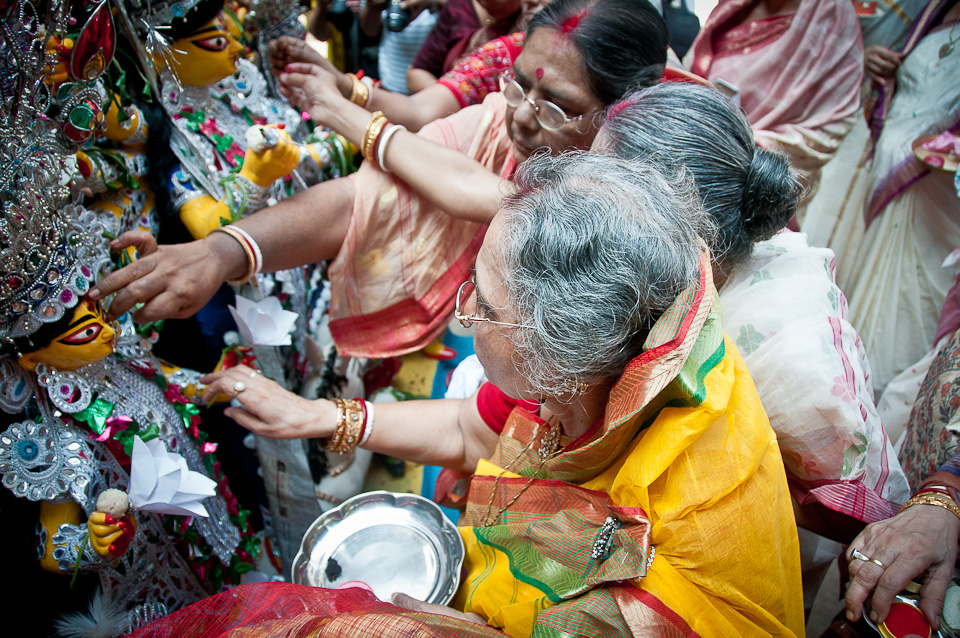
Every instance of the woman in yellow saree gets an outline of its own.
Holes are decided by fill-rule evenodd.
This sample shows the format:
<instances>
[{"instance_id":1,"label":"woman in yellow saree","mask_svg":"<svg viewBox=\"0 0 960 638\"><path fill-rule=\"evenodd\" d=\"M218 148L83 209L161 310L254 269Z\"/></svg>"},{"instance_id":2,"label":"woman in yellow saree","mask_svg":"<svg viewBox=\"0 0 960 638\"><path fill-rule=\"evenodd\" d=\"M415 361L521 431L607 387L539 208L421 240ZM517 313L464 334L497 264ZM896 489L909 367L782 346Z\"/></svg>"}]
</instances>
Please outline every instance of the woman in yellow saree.
<instances>
[{"instance_id":1,"label":"woman in yellow saree","mask_svg":"<svg viewBox=\"0 0 960 638\"><path fill-rule=\"evenodd\" d=\"M723 336L707 250L696 236L704 220L694 188L681 177L666 177L647 166L596 154L529 159L516 173L517 194L508 198L486 234L473 280L461 288L456 315L465 325L476 324L475 348L492 383L470 399L377 405L376 425L363 447L406 458L474 472L461 529L466 548L465 575L452 609L433 606L411 610L382 603L356 590L334 591L273 584L238 587L141 630L136 636L243 635L327 636L342 635L490 636L496 627L511 636L799 636L804 633L798 543L781 457L753 384L733 343ZM258 434L287 438L336 436L337 410L328 400L304 401L240 366L207 377L208 393L226 392L243 402L229 414Z\"/></svg>"}]
</instances>

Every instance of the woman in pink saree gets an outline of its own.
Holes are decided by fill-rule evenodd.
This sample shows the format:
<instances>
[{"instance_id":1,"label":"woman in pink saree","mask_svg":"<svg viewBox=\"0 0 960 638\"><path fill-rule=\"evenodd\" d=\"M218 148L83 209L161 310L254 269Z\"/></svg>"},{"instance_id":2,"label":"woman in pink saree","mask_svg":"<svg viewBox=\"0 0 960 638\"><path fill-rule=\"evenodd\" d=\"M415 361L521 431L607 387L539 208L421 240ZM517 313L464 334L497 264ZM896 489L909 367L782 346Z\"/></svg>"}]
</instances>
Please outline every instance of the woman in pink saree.
<instances>
[{"instance_id":1,"label":"woman in pink saree","mask_svg":"<svg viewBox=\"0 0 960 638\"><path fill-rule=\"evenodd\" d=\"M863 49L861 31L852 3L846 0L721 0L702 28L686 60L686 67L735 94L753 127L757 145L786 154L793 168L802 174L808 190L798 210L798 220L802 220L804 205L815 192L819 182L820 168L832 157L844 136L852 126L859 106L862 77Z\"/></svg>"}]
</instances>

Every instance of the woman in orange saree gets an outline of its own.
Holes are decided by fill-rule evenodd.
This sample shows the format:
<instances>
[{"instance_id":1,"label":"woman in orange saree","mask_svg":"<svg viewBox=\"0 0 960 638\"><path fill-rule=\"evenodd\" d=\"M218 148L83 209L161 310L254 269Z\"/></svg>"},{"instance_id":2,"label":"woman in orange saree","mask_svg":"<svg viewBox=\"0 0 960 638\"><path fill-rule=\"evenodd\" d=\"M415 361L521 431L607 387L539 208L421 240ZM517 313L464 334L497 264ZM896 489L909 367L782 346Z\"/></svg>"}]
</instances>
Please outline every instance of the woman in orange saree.
<instances>
[{"instance_id":1,"label":"woman in orange saree","mask_svg":"<svg viewBox=\"0 0 960 638\"><path fill-rule=\"evenodd\" d=\"M531 19L523 50L514 62L514 84L521 94L508 105L502 93L490 94L484 102L427 125L416 135L384 123L339 93L334 77L291 73L281 76L281 88L317 121L329 126L369 153L357 173L306 191L234 224L260 246L264 272L332 259L330 328L340 356L390 357L418 350L440 335L452 317L455 292L472 266L490 218L498 209L500 179L537 149L554 153L589 148L601 123L603 110L632 90L658 82L666 60L667 34L664 20L648 2L628 0L555 0ZM135 314L138 321L190 315L202 306L224 281L255 273L240 244L219 232L198 242L164 247L100 282L92 294L97 299L126 286L113 300L110 311L121 313L142 301L146 304ZM436 194L449 184L477 193L492 206L442 206ZM468 167L447 160L446 150ZM382 138L386 151L372 152ZM133 240L126 236L113 247Z\"/></svg>"},{"instance_id":2,"label":"woman in orange saree","mask_svg":"<svg viewBox=\"0 0 960 638\"><path fill-rule=\"evenodd\" d=\"M476 350L501 402L513 407L499 424L481 411L478 399L380 404L366 448L474 473L460 530L466 548L465 575L452 608L434 608L440 618L384 606L368 597L340 607L329 602L346 594L297 588L298 612L270 622L270 631L287 635L375 635L396 622L427 635L488 635L492 626L511 636L800 636L804 632L798 544L782 459L752 382L734 344L723 336L707 250L695 235L703 216L694 189L679 177L665 177L645 164L597 155L533 157L517 170L516 190L491 225L478 256L474 280L461 288L457 314L464 324L477 323ZM209 391L239 395L243 408L230 408L230 416L260 434L281 438L326 437L336 430L336 409L328 401L305 402L241 366L206 377ZM198 618L220 615L217 637L239 627L252 636L265 629L263 614L247 612L243 586L141 631L137 636L197 635Z\"/></svg>"}]
</instances>

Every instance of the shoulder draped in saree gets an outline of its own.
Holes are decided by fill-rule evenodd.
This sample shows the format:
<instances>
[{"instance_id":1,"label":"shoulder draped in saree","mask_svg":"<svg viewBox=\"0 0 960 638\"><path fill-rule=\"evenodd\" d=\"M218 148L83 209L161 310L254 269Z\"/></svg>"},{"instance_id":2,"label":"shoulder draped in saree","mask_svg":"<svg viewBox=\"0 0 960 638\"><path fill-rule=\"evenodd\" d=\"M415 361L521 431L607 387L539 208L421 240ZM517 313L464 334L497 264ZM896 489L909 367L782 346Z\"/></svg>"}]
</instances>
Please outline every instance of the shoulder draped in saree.
<instances>
[{"instance_id":1,"label":"shoulder draped in saree","mask_svg":"<svg viewBox=\"0 0 960 638\"><path fill-rule=\"evenodd\" d=\"M803 617L797 534L780 453L747 370L733 344L724 338L708 263L703 262L701 282L685 291L654 327L640 356L630 363L611 393L604 417L598 425L542 464L538 451L542 425L518 409L511 414L490 463L481 462L471 486L461 532L467 548L466 576L456 600L457 606L483 616L512 636L622 635L627 636L802 636ZM606 561L590 556L607 516L620 522ZM477 526L506 506L494 526Z\"/></svg>"},{"instance_id":2,"label":"shoulder draped in saree","mask_svg":"<svg viewBox=\"0 0 960 638\"><path fill-rule=\"evenodd\" d=\"M396 356L418 350L442 333L451 317L457 289L470 275L487 226L451 217L393 175L382 171L367 161L348 179L354 180L355 196L351 222L341 249L328 271L331 284L330 329L341 356L376 357ZM472 106L425 126L418 134L427 139L462 152L502 176L509 176L515 165L504 119L507 104L499 93L490 94L481 105Z\"/></svg>"}]
</instances>

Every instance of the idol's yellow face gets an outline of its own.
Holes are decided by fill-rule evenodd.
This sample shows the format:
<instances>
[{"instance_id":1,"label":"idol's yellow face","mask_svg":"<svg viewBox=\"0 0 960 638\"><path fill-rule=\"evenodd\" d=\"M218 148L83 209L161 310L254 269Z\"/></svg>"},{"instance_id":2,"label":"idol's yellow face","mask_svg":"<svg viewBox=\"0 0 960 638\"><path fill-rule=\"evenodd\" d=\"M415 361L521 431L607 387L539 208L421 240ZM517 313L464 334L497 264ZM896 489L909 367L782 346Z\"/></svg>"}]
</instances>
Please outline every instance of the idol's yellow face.
<instances>
[{"instance_id":1,"label":"idol's yellow face","mask_svg":"<svg viewBox=\"0 0 960 638\"><path fill-rule=\"evenodd\" d=\"M72 371L103 359L113 352L116 330L111 324L105 321L101 303L82 300L74 309L66 329L55 337L47 346L21 356L19 362L22 367L33 371L40 362L61 371Z\"/></svg>"},{"instance_id":2,"label":"idol's yellow face","mask_svg":"<svg viewBox=\"0 0 960 638\"><path fill-rule=\"evenodd\" d=\"M197 31L172 43L171 48L173 55L173 69L184 86L208 86L234 73L239 56L244 48L225 27L219 19L214 19L200 27Z\"/></svg>"}]
</instances>

